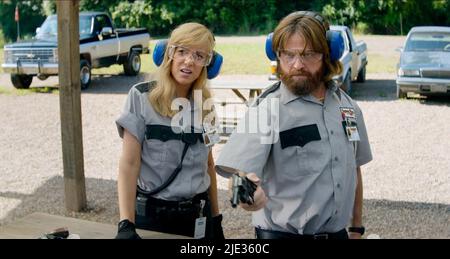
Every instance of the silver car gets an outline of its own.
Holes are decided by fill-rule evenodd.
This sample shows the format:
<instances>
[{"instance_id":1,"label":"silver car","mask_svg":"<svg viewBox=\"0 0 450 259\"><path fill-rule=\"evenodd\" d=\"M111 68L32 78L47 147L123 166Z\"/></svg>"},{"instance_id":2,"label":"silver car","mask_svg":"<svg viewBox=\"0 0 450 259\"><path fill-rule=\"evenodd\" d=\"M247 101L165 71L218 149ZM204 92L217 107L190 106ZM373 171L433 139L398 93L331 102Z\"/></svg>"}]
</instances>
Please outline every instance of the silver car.
<instances>
[{"instance_id":1,"label":"silver car","mask_svg":"<svg viewBox=\"0 0 450 259\"><path fill-rule=\"evenodd\" d=\"M396 82L397 86L397 98L406 98L409 91L410 92L425 95L438 95L436 94L446 95L450 94L450 27L434 27L423 26L412 28L408 35L404 46L401 50L400 62L398 66L398 73Z\"/></svg>"}]
</instances>

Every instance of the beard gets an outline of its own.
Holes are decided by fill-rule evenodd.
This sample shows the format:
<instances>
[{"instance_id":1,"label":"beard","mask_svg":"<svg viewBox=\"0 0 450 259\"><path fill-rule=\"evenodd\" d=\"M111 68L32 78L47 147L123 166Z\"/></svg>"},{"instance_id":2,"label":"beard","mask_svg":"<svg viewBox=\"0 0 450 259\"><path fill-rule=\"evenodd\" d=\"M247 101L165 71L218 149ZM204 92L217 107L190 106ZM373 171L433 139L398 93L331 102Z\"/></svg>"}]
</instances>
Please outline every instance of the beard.
<instances>
[{"instance_id":1,"label":"beard","mask_svg":"<svg viewBox=\"0 0 450 259\"><path fill-rule=\"evenodd\" d=\"M281 73L280 77L281 80L292 93L298 96L308 95L320 87L321 82L323 75L323 68L315 73L311 73L307 71L302 70L291 73ZM303 76L307 79L295 79L294 76Z\"/></svg>"}]
</instances>

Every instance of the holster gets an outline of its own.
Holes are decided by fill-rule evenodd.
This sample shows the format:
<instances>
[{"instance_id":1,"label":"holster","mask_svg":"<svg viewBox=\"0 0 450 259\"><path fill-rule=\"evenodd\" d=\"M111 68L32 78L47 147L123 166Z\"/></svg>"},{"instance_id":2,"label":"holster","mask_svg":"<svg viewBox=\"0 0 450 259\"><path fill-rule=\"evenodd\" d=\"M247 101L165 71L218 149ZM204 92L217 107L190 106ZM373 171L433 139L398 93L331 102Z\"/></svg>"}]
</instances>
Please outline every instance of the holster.
<instances>
[{"instance_id":1,"label":"holster","mask_svg":"<svg viewBox=\"0 0 450 259\"><path fill-rule=\"evenodd\" d=\"M200 200L205 199L206 203L203 209L203 216L207 217L205 239L224 240L223 230L221 225L222 215L214 217L211 216L211 207L207 192L197 195L191 199L183 201L166 201L147 196L144 194L138 192L136 198L136 227L138 228L161 232L170 233L188 236L193 236L194 232L195 221L200 215Z\"/></svg>"},{"instance_id":2,"label":"holster","mask_svg":"<svg viewBox=\"0 0 450 259\"><path fill-rule=\"evenodd\" d=\"M193 217L195 218L199 216L201 207L200 202L202 198L206 201L208 201L207 194L200 194L191 199L180 201L167 201L148 196L138 191L136 197L136 215L147 217L151 217L158 218L162 217L173 218L178 216L189 217Z\"/></svg>"}]
</instances>

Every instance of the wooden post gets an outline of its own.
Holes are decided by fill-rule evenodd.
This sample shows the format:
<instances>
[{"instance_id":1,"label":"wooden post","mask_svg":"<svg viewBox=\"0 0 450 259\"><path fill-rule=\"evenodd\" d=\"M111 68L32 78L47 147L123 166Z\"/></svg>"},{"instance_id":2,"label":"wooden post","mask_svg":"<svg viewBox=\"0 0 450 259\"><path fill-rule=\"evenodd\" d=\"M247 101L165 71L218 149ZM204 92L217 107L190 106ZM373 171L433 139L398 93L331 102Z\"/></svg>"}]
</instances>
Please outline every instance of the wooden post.
<instances>
[{"instance_id":1,"label":"wooden post","mask_svg":"<svg viewBox=\"0 0 450 259\"><path fill-rule=\"evenodd\" d=\"M67 0L65 1L56 1L57 5L58 33L59 82L60 90L60 108L61 130L64 173L65 195L65 199L66 209L70 211L80 211L86 208L86 196L84 170L81 105L79 42L79 0Z\"/></svg>"}]
</instances>

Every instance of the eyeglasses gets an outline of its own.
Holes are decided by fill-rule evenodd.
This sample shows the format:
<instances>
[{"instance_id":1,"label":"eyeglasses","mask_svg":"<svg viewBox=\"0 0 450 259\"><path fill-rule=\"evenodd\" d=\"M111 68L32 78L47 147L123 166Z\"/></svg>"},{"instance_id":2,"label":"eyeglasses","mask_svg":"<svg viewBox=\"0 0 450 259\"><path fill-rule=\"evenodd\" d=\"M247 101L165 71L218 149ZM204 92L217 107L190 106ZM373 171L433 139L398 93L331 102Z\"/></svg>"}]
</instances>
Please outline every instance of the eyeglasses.
<instances>
[{"instance_id":1,"label":"eyeglasses","mask_svg":"<svg viewBox=\"0 0 450 259\"><path fill-rule=\"evenodd\" d=\"M195 64L199 66L208 66L210 63L212 58L212 54L210 54L200 51L194 51L182 46L175 45L171 45L170 47L169 45L169 57L177 61L184 60L188 57L191 57L194 63Z\"/></svg>"},{"instance_id":2,"label":"eyeglasses","mask_svg":"<svg viewBox=\"0 0 450 259\"><path fill-rule=\"evenodd\" d=\"M316 63L322 60L323 56L323 53L314 52L312 51L308 51L303 53L303 51L296 49L293 49L289 50L279 50L277 53L277 57L284 63L290 66L294 64L298 58L304 65L308 65Z\"/></svg>"}]
</instances>

